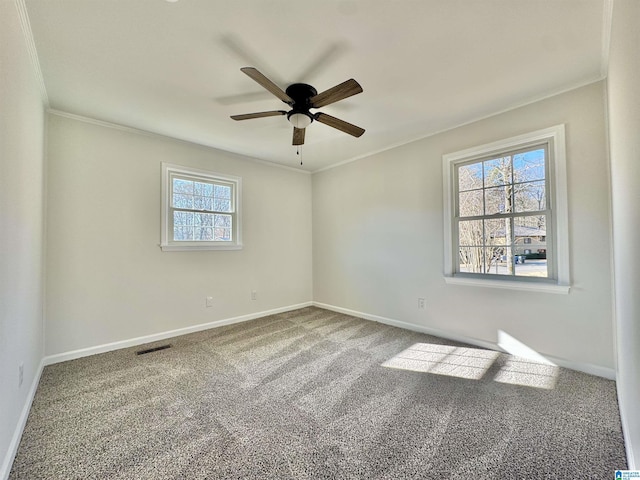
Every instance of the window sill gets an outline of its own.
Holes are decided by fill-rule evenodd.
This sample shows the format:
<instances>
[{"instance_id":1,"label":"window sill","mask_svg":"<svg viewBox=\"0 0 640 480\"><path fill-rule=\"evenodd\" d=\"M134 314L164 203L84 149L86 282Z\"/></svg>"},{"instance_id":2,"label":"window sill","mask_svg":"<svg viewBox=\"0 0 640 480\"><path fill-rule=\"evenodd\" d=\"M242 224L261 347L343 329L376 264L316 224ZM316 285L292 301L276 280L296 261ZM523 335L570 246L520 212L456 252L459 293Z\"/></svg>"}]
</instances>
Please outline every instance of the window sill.
<instances>
[{"instance_id":1,"label":"window sill","mask_svg":"<svg viewBox=\"0 0 640 480\"><path fill-rule=\"evenodd\" d=\"M462 277L446 276L444 278L446 284L455 285L462 285L480 287L498 288L514 290L538 292L560 294L568 294L570 290L570 286L545 283L518 281L498 280Z\"/></svg>"},{"instance_id":2,"label":"window sill","mask_svg":"<svg viewBox=\"0 0 640 480\"><path fill-rule=\"evenodd\" d=\"M165 244L161 244L160 247L163 251L200 251L223 250L240 250L243 248L242 244L222 245L183 245Z\"/></svg>"}]
</instances>

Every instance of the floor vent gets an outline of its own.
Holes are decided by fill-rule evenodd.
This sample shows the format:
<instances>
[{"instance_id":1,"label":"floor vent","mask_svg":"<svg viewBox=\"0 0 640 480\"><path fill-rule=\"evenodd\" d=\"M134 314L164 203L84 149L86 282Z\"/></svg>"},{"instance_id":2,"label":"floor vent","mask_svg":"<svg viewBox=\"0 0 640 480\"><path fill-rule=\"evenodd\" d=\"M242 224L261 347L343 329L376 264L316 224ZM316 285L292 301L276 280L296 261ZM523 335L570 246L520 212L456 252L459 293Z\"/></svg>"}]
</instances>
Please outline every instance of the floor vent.
<instances>
[{"instance_id":1,"label":"floor vent","mask_svg":"<svg viewBox=\"0 0 640 480\"><path fill-rule=\"evenodd\" d=\"M136 352L137 355L142 355L166 349L171 348L172 344L165 344L167 345L163 345L147 349L141 350Z\"/></svg>"}]
</instances>

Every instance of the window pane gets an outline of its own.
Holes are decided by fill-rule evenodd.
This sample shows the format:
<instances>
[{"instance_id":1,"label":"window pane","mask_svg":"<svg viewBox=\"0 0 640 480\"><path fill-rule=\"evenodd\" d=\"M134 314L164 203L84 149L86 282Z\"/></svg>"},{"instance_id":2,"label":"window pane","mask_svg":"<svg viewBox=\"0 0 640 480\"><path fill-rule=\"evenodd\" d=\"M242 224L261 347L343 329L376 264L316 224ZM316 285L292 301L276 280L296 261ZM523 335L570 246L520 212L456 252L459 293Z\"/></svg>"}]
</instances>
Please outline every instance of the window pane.
<instances>
[{"instance_id":1,"label":"window pane","mask_svg":"<svg viewBox=\"0 0 640 480\"><path fill-rule=\"evenodd\" d=\"M493 219L485 220L485 225L486 245L485 256L487 259L487 268L486 273L492 274L507 275L513 274L513 270L512 261L513 257L511 240L512 236L512 227L511 218L501 218L499 219Z\"/></svg>"},{"instance_id":2,"label":"window pane","mask_svg":"<svg viewBox=\"0 0 640 480\"><path fill-rule=\"evenodd\" d=\"M484 248L477 246L475 247L460 247L459 252L459 271L466 273L484 273Z\"/></svg>"},{"instance_id":3,"label":"window pane","mask_svg":"<svg viewBox=\"0 0 640 480\"><path fill-rule=\"evenodd\" d=\"M541 148L534 150L514 155L513 157L514 179L515 182L520 182L538 180L545 180L545 150Z\"/></svg>"},{"instance_id":4,"label":"window pane","mask_svg":"<svg viewBox=\"0 0 640 480\"><path fill-rule=\"evenodd\" d=\"M548 277L547 259L532 258L528 255L518 255L516 258L514 275L518 276L533 277L539 277L544 278Z\"/></svg>"},{"instance_id":5,"label":"window pane","mask_svg":"<svg viewBox=\"0 0 640 480\"><path fill-rule=\"evenodd\" d=\"M484 166L484 183L485 187L503 185L512 183L511 170L511 156L507 156L502 158L494 159L483 162Z\"/></svg>"},{"instance_id":6,"label":"window pane","mask_svg":"<svg viewBox=\"0 0 640 480\"><path fill-rule=\"evenodd\" d=\"M473 190L471 191L461 192L459 195L459 216L461 217L480 216L484 214L483 203L483 190Z\"/></svg>"},{"instance_id":7,"label":"window pane","mask_svg":"<svg viewBox=\"0 0 640 480\"><path fill-rule=\"evenodd\" d=\"M227 199L231 199L231 187L229 186L219 185L215 185L214 188L214 196L218 198Z\"/></svg>"},{"instance_id":8,"label":"window pane","mask_svg":"<svg viewBox=\"0 0 640 480\"><path fill-rule=\"evenodd\" d=\"M225 212L231 212L231 201L229 200L214 199L213 204L213 209L214 211Z\"/></svg>"},{"instance_id":9,"label":"window pane","mask_svg":"<svg viewBox=\"0 0 640 480\"><path fill-rule=\"evenodd\" d=\"M484 249L484 254L486 261L485 273L490 274L504 275L508 274L508 267L507 254L506 256L504 247L495 246Z\"/></svg>"},{"instance_id":10,"label":"window pane","mask_svg":"<svg viewBox=\"0 0 640 480\"><path fill-rule=\"evenodd\" d=\"M194 227L194 241L213 241L213 227Z\"/></svg>"},{"instance_id":11,"label":"window pane","mask_svg":"<svg viewBox=\"0 0 640 480\"><path fill-rule=\"evenodd\" d=\"M516 243L525 243L522 241L517 240L527 238L531 241L529 243L533 245L538 241L544 241L546 237L546 215L534 215L530 216L514 217L514 226Z\"/></svg>"},{"instance_id":12,"label":"window pane","mask_svg":"<svg viewBox=\"0 0 640 480\"><path fill-rule=\"evenodd\" d=\"M185 180L177 178L173 178L173 183L172 181L173 189L173 193L193 194L194 184L193 186L194 181Z\"/></svg>"},{"instance_id":13,"label":"window pane","mask_svg":"<svg viewBox=\"0 0 640 480\"><path fill-rule=\"evenodd\" d=\"M204 197L199 196L195 196L194 199L193 208L197 210L203 210L204 208Z\"/></svg>"},{"instance_id":14,"label":"window pane","mask_svg":"<svg viewBox=\"0 0 640 480\"><path fill-rule=\"evenodd\" d=\"M215 229L214 227L214 240L219 241L231 241L231 229L229 228L216 227Z\"/></svg>"},{"instance_id":15,"label":"window pane","mask_svg":"<svg viewBox=\"0 0 640 480\"><path fill-rule=\"evenodd\" d=\"M174 211L173 213L174 225L178 226L193 225L194 223L194 214L190 212L184 212Z\"/></svg>"},{"instance_id":16,"label":"window pane","mask_svg":"<svg viewBox=\"0 0 640 480\"><path fill-rule=\"evenodd\" d=\"M485 214L490 215L500 213L510 213L513 211L511 194L513 186L509 185L496 187L485 189Z\"/></svg>"},{"instance_id":17,"label":"window pane","mask_svg":"<svg viewBox=\"0 0 640 480\"><path fill-rule=\"evenodd\" d=\"M208 183L196 182L194 184L194 193L197 195L212 197L213 195L213 184Z\"/></svg>"},{"instance_id":18,"label":"window pane","mask_svg":"<svg viewBox=\"0 0 640 480\"><path fill-rule=\"evenodd\" d=\"M482 220L472 220L468 221L459 221L459 238L458 245L463 246L483 246L483 225Z\"/></svg>"},{"instance_id":19,"label":"window pane","mask_svg":"<svg viewBox=\"0 0 640 480\"><path fill-rule=\"evenodd\" d=\"M503 248L511 244L511 219L509 218L499 219L490 219L484 221L484 239L486 245L494 245Z\"/></svg>"},{"instance_id":20,"label":"window pane","mask_svg":"<svg viewBox=\"0 0 640 480\"><path fill-rule=\"evenodd\" d=\"M174 226L174 241L189 241L193 239L193 227L187 226Z\"/></svg>"},{"instance_id":21,"label":"window pane","mask_svg":"<svg viewBox=\"0 0 640 480\"><path fill-rule=\"evenodd\" d=\"M215 215L215 225L216 227L220 227L231 228L232 224L232 217L229 215Z\"/></svg>"},{"instance_id":22,"label":"window pane","mask_svg":"<svg viewBox=\"0 0 640 480\"><path fill-rule=\"evenodd\" d=\"M547 251L546 236L546 215L514 217L514 234L515 238L514 253L516 256L515 275L522 276L548 277Z\"/></svg>"},{"instance_id":23,"label":"window pane","mask_svg":"<svg viewBox=\"0 0 640 480\"><path fill-rule=\"evenodd\" d=\"M546 189L544 181L540 182L540 181L514 185L515 209L516 212L521 212L540 211L546 209Z\"/></svg>"},{"instance_id":24,"label":"window pane","mask_svg":"<svg viewBox=\"0 0 640 480\"><path fill-rule=\"evenodd\" d=\"M213 216L212 214L200 213L196 213L194 219L194 225L199 226L213 226Z\"/></svg>"},{"instance_id":25,"label":"window pane","mask_svg":"<svg viewBox=\"0 0 640 480\"><path fill-rule=\"evenodd\" d=\"M194 199L192 195L180 194L173 194L173 208L180 208L193 209Z\"/></svg>"},{"instance_id":26,"label":"window pane","mask_svg":"<svg viewBox=\"0 0 640 480\"><path fill-rule=\"evenodd\" d=\"M477 163L473 164L458 167L458 177L459 191L463 191L482 188L483 184L482 171L482 163Z\"/></svg>"},{"instance_id":27,"label":"window pane","mask_svg":"<svg viewBox=\"0 0 640 480\"><path fill-rule=\"evenodd\" d=\"M194 209L199 210L207 210L211 211L213 208L213 199L210 197L195 196L194 199Z\"/></svg>"}]
</instances>

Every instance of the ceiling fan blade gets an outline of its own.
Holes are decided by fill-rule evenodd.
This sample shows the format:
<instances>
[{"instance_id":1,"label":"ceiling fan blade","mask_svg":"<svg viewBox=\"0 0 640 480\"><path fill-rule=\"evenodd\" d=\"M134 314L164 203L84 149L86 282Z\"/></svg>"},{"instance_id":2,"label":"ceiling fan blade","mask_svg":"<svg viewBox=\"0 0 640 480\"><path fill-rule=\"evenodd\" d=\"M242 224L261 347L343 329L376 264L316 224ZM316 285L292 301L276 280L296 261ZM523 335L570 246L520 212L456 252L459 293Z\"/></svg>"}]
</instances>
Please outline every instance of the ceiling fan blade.
<instances>
[{"instance_id":1,"label":"ceiling fan blade","mask_svg":"<svg viewBox=\"0 0 640 480\"><path fill-rule=\"evenodd\" d=\"M337 118L320 112L319 112L314 115L315 120L337 129L351 135L355 137L359 137L366 131L359 127Z\"/></svg>"},{"instance_id":2,"label":"ceiling fan blade","mask_svg":"<svg viewBox=\"0 0 640 480\"><path fill-rule=\"evenodd\" d=\"M359 83L353 79L350 79L329 89L314 96L310 100L311 106L315 108L319 108L336 102L349 97L363 92L363 90Z\"/></svg>"},{"instance_id":3,"label":"ceiling fan blade","mask_svg":"<svg viewBox=\"0 0 640 480\"><path fill-rule=\"evenodd\" d=\"M294 126L293 133L293 140L292 145L303 145L304 143L305 133L305 129L299 129L295 127Z\"/></svg>"},{"instance_id":4,"label":"ceiling fan blade","mask_svg":"<svg viewBox=\"0 0 640 480\"><path fill-rule=\"evenodd\" d=\"M293 104L293 99L288 95L279 87L260 72L256 68L252 67L244 67L240 69L243 72L264 88L280 99L284 102L288 104Z\"/></svg>"},{"instance_id":5,"label":"ceiling fan blade","mask_svg":"<svg viewBox=\"0 0 640 480\"><path fill-rule=\"evenodd\" d=\"M247 114L233 115L230 117L235 120L244 120L258 118L268 117L275 116L286 115L287 111L279 110L277 111L270 111L251 113Z\"/></svg>"}]
</instances>

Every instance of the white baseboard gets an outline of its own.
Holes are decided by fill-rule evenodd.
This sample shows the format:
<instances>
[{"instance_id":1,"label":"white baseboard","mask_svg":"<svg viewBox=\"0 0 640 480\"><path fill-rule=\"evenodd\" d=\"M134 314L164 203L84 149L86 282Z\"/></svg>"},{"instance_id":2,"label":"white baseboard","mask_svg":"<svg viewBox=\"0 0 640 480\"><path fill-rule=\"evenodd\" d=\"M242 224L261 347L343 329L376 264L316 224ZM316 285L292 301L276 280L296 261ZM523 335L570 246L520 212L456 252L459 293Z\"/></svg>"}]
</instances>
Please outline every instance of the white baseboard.
<instances>
[{"instance_id":1,"label":"white baseboard","mask_svg":"<svg viewBox=\"0 0 640 480\"><path fill-rule=\"evenodd\" d=\"M487 349L505 352L497 343L490 342L449 332L444 330L411 323L389 318L318 302L313 302L314 306L325 309L401 328L431 335L458 342L465 343ZM544 354L539 354L547 360L555 365L612 380L616 380L615 370L611 368L565 359Z\"/></svg>"},{"instance_id":2,"label":"white baseboard","mask_svg":"<svg viewBox=\"0 0 640 480\"><path fill-rule=\"evenodd\" d=\"M445 331L411 323L380 316L348 309L318 302L313 302L314 306L325 309L369 320L404 329L427 334L450 340L473 345L488 349L499 350L495 344L480 340L454 334Z\"/></svg>"},{"instance_id":3,"label":"white baseboard","mask_svg":"<svg viewBox=\"0 0 640 480\"><path fill-rule=\"evenodd\" d=\"M623 436L626 449L626 453L628 466L627 470L636 470L640 469L640 459L635 453L640 453L640 449L636 448L632 441L630 430L631 428L629 420L627 417L627 404L625 400L625 396L620 394L619 383L618 386L618 399L621 423Z\"/></svg>"},{"instance_id":4,"label":"white baseboard","mask_svg":"<svg viewBox=\"0 0 640 480\"><path fill-rule=\"evenodd\" d=\"M0 468L0 479L7 480L9 476L13 462L19 446L26 423L28 418L32 403L34 399L45 364L43 359L40 363L37 371L32 382L24 405L19 418L4 459Z\"/></svg>"},{"instance_id":5,"label":"white baseboard","mask_svg":"<svg viewBox=\"0 0 640 480\"><path fill-rule=\"evenodd\" d=\"M621 409L621 417L623 436L626 449L627 461L628 465L627 470L640 470L640 461L636 461L637 456L635 453L638 449L633 447L627 428L627 423L624 418L624 414Z\"/></svg>"},{"instance_id":6,"label":"white baseboard","mask_svg":"<svg viewBox=\"0 0 640 480\"><path fill-rule=\"evenodd\" d=\"M44 358L44 364L49 365L75 359L139 345L206 330L213 328L247 321L262 317L294 310L305 307L312 306L313 302L307 302L278 308L215 321L183 328L158 333L100 345L52 355L48 356Z\"/></svg>"},{"instance_id":7,"label":"white baseboard","mask_svg":"<svg viewBox=\"0 0 640 480\"><path fill-rule=\"evenodd\" d=\"M565 368L578 371L592 375L615 381L616 379L616 374L615 369L598 365L596 365L584 362L579 362L549 355L542 355L556 365Z\"/></svg>"}]
</instances>

